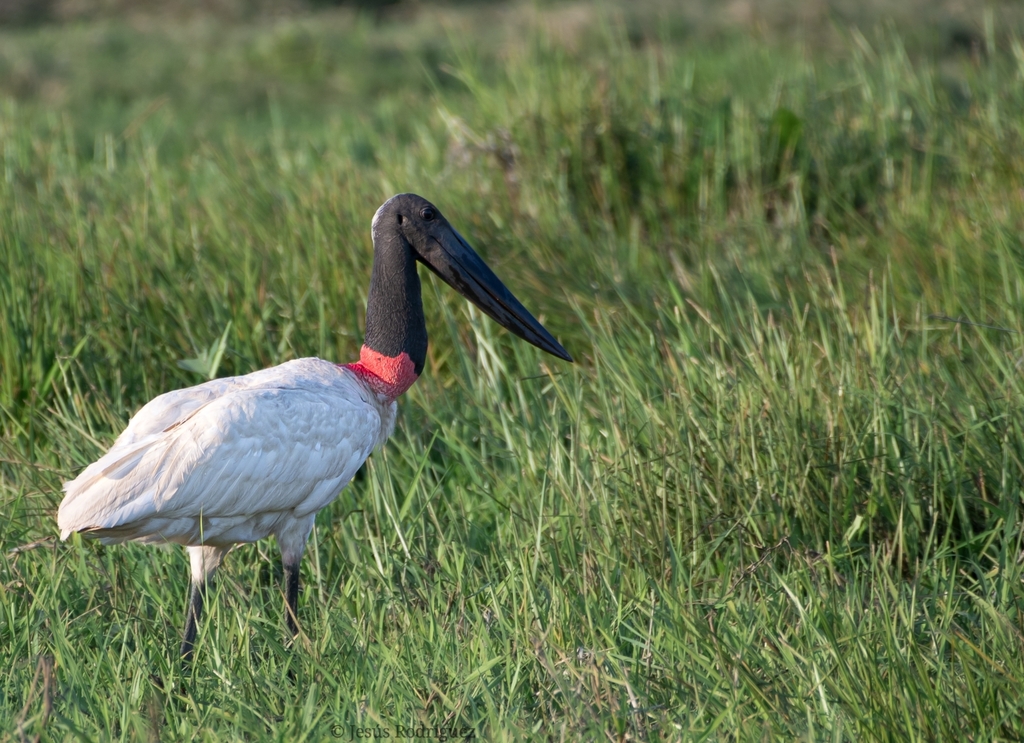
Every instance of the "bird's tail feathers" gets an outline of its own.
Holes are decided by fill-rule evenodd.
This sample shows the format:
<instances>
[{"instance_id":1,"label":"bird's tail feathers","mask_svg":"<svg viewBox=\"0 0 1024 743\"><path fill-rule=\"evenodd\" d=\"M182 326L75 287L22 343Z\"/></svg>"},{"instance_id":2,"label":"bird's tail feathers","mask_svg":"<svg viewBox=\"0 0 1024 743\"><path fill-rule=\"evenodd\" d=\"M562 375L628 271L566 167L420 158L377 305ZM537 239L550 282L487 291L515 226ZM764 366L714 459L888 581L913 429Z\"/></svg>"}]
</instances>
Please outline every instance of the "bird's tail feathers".
<instances>
[{"instance_id":1,"label":"bird's tail feathers","mask_svg":"<svg viewBox=\"0 0 1024 743\"><path fill-rule=\"evenodd\" d=\"M144 493L139 493L139 484L145 484L143 478L133 477L137 468L147 454L155 454L157 449L166 448L167 441L153 435L126 447L115 447L80 473L75 479L64 483L62 488L65 496L59 507L57 518L62 540L66 540L72 533L116 529L127 505ZM167 452L159 452L161 457Z\"/></svg>"}]
</instances>

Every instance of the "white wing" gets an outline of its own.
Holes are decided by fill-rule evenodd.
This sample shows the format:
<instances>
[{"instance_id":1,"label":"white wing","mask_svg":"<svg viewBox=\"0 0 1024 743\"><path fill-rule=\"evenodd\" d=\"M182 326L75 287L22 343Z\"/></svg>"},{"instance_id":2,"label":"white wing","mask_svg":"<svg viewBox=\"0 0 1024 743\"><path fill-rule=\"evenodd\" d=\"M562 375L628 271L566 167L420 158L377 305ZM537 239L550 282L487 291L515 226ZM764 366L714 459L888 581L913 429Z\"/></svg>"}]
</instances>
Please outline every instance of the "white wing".
<instances>
[{"instance_id":1,"label":"white wing","mask_svg":"<svg viewBox=\"0 0 1024 743\"><path fill-rule=\"evenodd\" d=\"M394 406L383 406L351 373L319 359L302 359L253 374L211 382L159 396L139 411L108 453L67 484L57 519L64 539L72 532L86 530L114 542L129 539L211 544L250 541L269 535L285 520L310 516L333 500L393 425Z\"/></svg>"},{"instance_id":2,"label":"white wing","mask_svg":"<svg viewBox=\"0 0 1024 743\"><path fill-rule=\"evenodd\" d=\"M252 385L245 384L246 376L211 380L202 384L161 394L150 401L133 416L125 430L120 433L111 450L134 443L147 436L161 432L174 425L178 424L205 405L235 390L248 388Z\"/></svg>"}]
</instances>

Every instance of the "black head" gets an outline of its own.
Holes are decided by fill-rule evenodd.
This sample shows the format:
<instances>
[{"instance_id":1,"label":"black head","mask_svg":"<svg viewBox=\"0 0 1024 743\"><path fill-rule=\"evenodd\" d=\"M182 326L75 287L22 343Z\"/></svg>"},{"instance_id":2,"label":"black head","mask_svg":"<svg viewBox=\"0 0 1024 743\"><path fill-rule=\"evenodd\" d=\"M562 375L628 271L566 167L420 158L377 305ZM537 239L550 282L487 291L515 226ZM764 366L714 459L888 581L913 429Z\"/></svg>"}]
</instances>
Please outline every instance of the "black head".
<instances>
[{"instance_id":1,"label":"black head","mask_svg":"<svg viewBox=\"0 0 1024 743\"><path fill-rule=\"evenodd\" d=\"M452 230L451 226L437 208L427 200L415 194L399 194L386 201L377 211L373 219L372 230L376 245L378 234L383 238L387 232L400 234L413 250L417 259L422 260L419 248L426 245L430 239L440 237L445 230Z\"/></svg>"},{"instance_id":2,"label":"black head","mask_svg":"<svg viewBox=\"0 0 1024 743\"><path fill-rule=\"evenodd\" d=\"M416 194L400 194L390 199L379 208L373 219L372 230L376 253L408 250L412 258L422 263L463 296L508 330L544 351L571 362L571 356L512 294L433 204Z\"/></svg>"}]
</instances>

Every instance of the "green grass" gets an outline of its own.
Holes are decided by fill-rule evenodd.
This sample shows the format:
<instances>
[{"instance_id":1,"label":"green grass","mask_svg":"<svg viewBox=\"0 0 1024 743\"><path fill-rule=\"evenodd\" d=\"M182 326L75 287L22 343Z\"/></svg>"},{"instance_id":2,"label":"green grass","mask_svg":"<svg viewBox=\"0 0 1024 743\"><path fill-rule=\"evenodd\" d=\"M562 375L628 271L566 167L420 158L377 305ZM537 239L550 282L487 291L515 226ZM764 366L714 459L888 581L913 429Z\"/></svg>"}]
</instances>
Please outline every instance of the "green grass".
<instances>
[{"instance_id":1,"label":"green grass","mask_svg":"<svg viewBox=\"0 0 1024 743\"><path fill-rule=\"evenodd\" d=\"M900 26L832 27L829 47L776 42L771 32L680 33L659 10L628 16L560 6L533 8L527 20L472 7L377 24L343 12L232 24L203 19L166 28L108 21L0 32L0 69L21 69L0 114L0 668L0 729L10 740L330 739L333 728L468 727L482 739L1017 740L1024 736L1024 536L1024 53L1017 26L997 15L975 17L981 51L941 53L941 39L905 45ZM369 219L384 197L408 189L431 198L578 360L569 367L512 338L431 277L424 288L431 342L426 374L403 399L397 434L318 521L303 568L299 641L285 646L279 559L272 542L238 547L221 570L190 671L176 657L187 592L187 562L182 550L55 540L60 484L102 453L135 410L159 392L203 381L205 374L240 374L307 354L343 361L358 355L370 265Z\"/></svg>"}]
</instances>

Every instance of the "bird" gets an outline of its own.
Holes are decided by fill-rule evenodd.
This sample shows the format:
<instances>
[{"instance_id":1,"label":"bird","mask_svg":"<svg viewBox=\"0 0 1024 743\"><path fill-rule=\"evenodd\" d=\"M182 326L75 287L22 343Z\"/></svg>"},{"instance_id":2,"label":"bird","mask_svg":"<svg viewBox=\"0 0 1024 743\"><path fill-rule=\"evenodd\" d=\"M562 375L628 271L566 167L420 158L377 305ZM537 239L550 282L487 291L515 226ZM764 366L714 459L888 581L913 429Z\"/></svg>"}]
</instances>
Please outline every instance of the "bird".
<instances>
[{"instance_id":1,"label":"bird","mask_svg":"<svg viewBox=\"0 0 1024 743\"><path fill-rule=\"evenodd\" d=\"M365 321L365 334L358 361L342 364L316 358L302 358L244 375L222 378L156 396L136 413L106 453L65 484L56 520L62 541L76 533L105 542L176 543L186 547L192 574L180 657L191 659L208 587L227 553L236 545L275 536L282 557L287 626L292 638L298 634L299 567L317 513L333 501L375 449L381 447L394 430L398 399L422 375L427 351L427 333L417 264L421 264L512 333L549 354L571 363L572 357L510 291L434 205L417 194L405 193L389 198L375 213L371 226L373 257Z\"/></svg>"}]
</instances>

